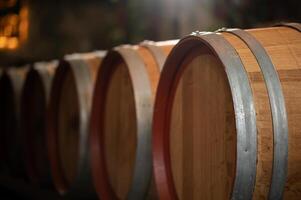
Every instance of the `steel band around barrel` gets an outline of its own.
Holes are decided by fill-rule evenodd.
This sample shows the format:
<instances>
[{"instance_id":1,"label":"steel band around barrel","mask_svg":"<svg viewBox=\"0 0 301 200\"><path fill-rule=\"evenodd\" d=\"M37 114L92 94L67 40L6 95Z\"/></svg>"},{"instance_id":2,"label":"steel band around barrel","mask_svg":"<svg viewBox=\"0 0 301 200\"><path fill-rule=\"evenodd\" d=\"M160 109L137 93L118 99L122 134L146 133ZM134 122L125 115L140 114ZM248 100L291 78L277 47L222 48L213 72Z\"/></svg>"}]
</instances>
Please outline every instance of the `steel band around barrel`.
<instances>
[{"instance_id":1,"label":"steel band around barrel","mask_svg":"<svg viewBox=\"0 0 301 200\"><path fill-rule=\"evenodd\" d=\"M252 199L253 192L255 184L256 170L257 139L256 118L253 97L247 74L243 65L235 49L231 46L229 42L220 35L215 33L205 33L200 34L196 33L194 35L199 37L208 44L209 47L214 50L224 66L228 79L230 85L236 118L237 142L237 151L236 174L234 186L231 199L237 200L237 199L241 200Z\"/></svg>"},{"instance_id":2,"label":"steel band around barrel","mask_svg":"<svg viewBox=\"0 0 301 200\"><path fill-rule=\"evenodd\" d=\"M269 97L272 115L274 139L274 157L273 162L272 181L269 192L269 199L282 199L284 189L286 180L287 173L288 157L288 126L287 115L284 98L280 81L276 70L269 56L262 45L257 41L255 37L245 31L238 29L229 29L225 31L235 35L241 39L249 48L254 55L258 63L263 74Z\"/></svg>"},{"instance_id":3,"label":"steel band around barrel","mask_svg":"<svg viewBox=\"0 0 301 200\"><path fill-rule=\"evenodd\" d=\"M75 78L77 89L78 99L80 107L80 120L81 122L79 131L79 136L80 140L78 148L79 152L77 164L78 167L76 179L70 188L70 193L73 195L79 195L78 190L86 191L90 191L90 187L92 186L92 178L90 175L90 160L88 148L88 124L89 122L87 118L84 113L89 114L91 111L92 95L87 100L87 91L92 91L93 87L92 83L92 79L87 62L83 60L79 59L72 60L68 60L69 63ZM90 195L94 196L94 190Z\"/></svg>"},{"instance_id":4,"label":"steel band around barrel","mask_svg":"<svg viewBox=\"0 0 301 200\"><path fill-rule=\"evenodd\" d=\"M301 24L299 23L281 23L276 25L277 26L282 26L292 28L300 32L301 32Z\"/></svg>"},{"instance_id":5,"label":"steel band around barrel","mask_svg":"<svg viewBox=\"0 0 301 200\"><path fill-rule=\"evenodd\" d=\"M137 146L134 173L130 189L127 196L128 200L144 199L148 191L150 185L152 174L152 166L151 143L151 124L153 109L153 104L151 98L152 95L150 82L149 78L147 74L146 67L142 59L136 51L130 47L124 47L117 50L123 57L128 67L132 82L134 91L135 101L136 114L136 118L138 122L137 129Z\"/></svg>"},{"instance_id":6,"label":"steel band around barrel","mask_svg":"<svg viewBox=\"0 0 301 200\"><path fill-rule=\"evenodd\" d=\"M141 43L141 45L149 49L155 58L156 61L158 65L160 71L162 71L163 66L166 59L166 55L164 53L160 48L161 47L156 46L155 43L156 42L149 41L145 41Z\"/></svg>"}]
</instances>

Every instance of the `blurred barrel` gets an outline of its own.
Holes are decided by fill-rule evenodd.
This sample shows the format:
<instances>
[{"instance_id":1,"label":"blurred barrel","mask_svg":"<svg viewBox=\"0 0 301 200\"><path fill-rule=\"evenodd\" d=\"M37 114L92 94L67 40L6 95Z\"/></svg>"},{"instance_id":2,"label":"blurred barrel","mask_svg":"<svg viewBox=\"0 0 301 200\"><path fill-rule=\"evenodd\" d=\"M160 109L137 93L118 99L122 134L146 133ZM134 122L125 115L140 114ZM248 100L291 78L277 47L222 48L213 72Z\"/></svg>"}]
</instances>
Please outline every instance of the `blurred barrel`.
<instances>
[{"instance_id":1,"label":"blurred barrel","mask_svg":"<svg viewBox=\"0 0 301 200\"><path fill-rule=\"evenodd\" d=\"M87 198L95 196L94 188L91 180L90 171L88 147L88 125L90 117L92 98L92 94L94 86L96 74L105 53L100 51L86 54L75 54L66 56L64 60L61 60L55 74L51 89L47 120L48 148L48 152L50 161L52 177L55 187L60 194L72 197L82 197Z\"/></svg>"},{"instance_id":2,"label":"blurred barrel","mask_svg":"<svg viewBox=\"0 0 301 200\"><path fill-rule=\"evenodd\" d=\"M26 169L27 176L32 183L45 186L51 185L51 179L49 161L47 152L46 131L46 114L49 98L51 84L58 62L56 61L52 61L50 62L40 62L33 64L33 65L28 72L23 86L21 100L21 121L22 137L24 137L24 150Z\"/></svg>"},{"instance_id":3,"label":"blurred barrel","mask_svg":"<svg viewBox=\"0 0 301 200\"><path fill-rule=\"evenodd\" d=\"M94 94L91 121L91 134L90 141L93 178L100 199L143 199L149 196L155 195L153 191L154 188L150 189L152 177L151 138L151 128L153 109L153 103L161 68L168 54L177 41L155 42L148 41L136 46L126 45L120 46L115 48L108 53L103 62L97 78Z\"/></svg>"},{"instance_id":4,"label":"blurred barrel","mask_svg":"<svg viewBox=\"0 0 301 200\"><path fill-rule=\"evenodd\" d=\"M23 139L20 133L20 103L21 91L27 67L23 67L21 68L14 68L4 69L1 75L0 80L0 133L1 141L0 139L1 147L1 171L12 176L16 178L25 178L25 169L24 158L22 150Z\"/></svg>"},{"instance_id":5,"label":"blurred barrel","mask_svg":"<svg viewBox=\"0 0 301 200\"><path fill-rule=\"evenodd\" d=\"M154 110L153 139L153 153L155 178L160 199L268 199L301 199L301 193L301 97L301 24L288 24L280 27L244 30L236 29L222 29L216 32L197 32L181 40L171 53L164 66L158 87Z\"/></svg>"}]
</instances>

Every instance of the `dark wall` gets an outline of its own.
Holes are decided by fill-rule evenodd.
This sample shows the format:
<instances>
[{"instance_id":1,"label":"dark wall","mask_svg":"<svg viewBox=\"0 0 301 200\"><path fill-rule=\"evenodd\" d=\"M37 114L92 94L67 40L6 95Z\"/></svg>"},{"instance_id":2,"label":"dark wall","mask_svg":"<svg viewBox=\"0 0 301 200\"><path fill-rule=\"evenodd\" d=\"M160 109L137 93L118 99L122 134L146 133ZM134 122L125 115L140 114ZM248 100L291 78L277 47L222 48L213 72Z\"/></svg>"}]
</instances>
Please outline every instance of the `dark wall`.
<instances>
[{"instance_id":1,"label":"dark wall","mask_svg":"<svg viewBox=\"0 0 301 200\"><path fill-rule=\"evenodd\" d=\"M233 0L156 0L39 0L28 0L26 3L29 9L29 31L27 41L17 49L12 51L0 50L0 66L20 65L40 60L47 60L61 57L65 54L76 52L81 52L90 51L96 49L107 49L122 43L136 43L145 39L158 40L162 40L180 38L195 30L214 30L222 26L248 28L260 26L265 26L278 21L301 21L301 0L288 1L268 0L247 0L243 1Z\"/></svg>"}]
</instances>

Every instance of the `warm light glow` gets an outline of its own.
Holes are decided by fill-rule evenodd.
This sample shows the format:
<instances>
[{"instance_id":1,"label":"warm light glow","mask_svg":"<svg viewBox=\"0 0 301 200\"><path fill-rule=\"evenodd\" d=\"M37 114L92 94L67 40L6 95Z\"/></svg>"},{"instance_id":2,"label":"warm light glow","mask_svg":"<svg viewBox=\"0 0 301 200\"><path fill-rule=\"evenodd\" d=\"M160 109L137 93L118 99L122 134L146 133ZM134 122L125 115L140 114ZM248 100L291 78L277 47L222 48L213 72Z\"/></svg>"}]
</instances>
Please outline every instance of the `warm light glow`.
<instances>
[{"instance_id":1,"label":"warm light glow","mask_svg":"<svg viewBox=\"0 0 301 200\"><path fill-rule=\"evenodd\" d=\"M17 25L17 24L19 20L19 16L15 14L11 14L13 15L9 15L8 21L10 21L8 23L12 25Z\"/></svg>"},{"instance_id":2,"label":"warm light glow","mask_svg":"<svg viewBox=\"0 0 301 200\"><path fill-rule=\"evenodd\" d=\"M11 36L13 32L13 26L9 25L7 25L4 29L3 35L6 36Z\"/></svg>"},{"instance_id":3,"label":"warm light glow","mask_svg":"<svg viewBox=\"0 0 301 200\"><path fill-rule=\"evenodd\" d=\"M10 49L12 50L17 48L27 39L28 35L28 30L29 24L28 20L29 12L28 8L26 4L22 4L24 5L20 8L19 13L15 14L16 13L9 13L0 18L0 49L4 49L5 48ZM6 1L6 4L1 4L1 0L0 1L0 8L7 8L7 6L11 7L16 6L16 2L17 1L13 0Z\"/></svg>"},{"instance_id":4,"label":"warm light glow","mask_svg":"<svg viewBox=\"0 0 301 200\"><path fill-rule=\"evenodd\" d=\"M14 37L10 37L12 38L8 38L7 41L7 48L10 49L16 49L18 46L18 42L19 44L18 38Z\"/></svg>"},{"instance_id":5,"label":"warm light glow","mask_svg":"<svg viewBox=\"0 0 301 200\"><path fill-rule=\"evenodd\" d=\"M27 39L28 33L29 22L28 19L29 13L28 8L29 7L25 6L21 9L20 14L20 21L19 28L20 36L20 40L23 41Z\"/></svg>"},{"instance_id":6,"label":"warm light glow","mask_svg":"<svg viewBox=\"0 0 301 200\"><path fill-rule=\"evenodd\" d=\"M0 48L5 48L7 43L7 38L3 36L0 36Z\"/></svg>"}]
</instances>

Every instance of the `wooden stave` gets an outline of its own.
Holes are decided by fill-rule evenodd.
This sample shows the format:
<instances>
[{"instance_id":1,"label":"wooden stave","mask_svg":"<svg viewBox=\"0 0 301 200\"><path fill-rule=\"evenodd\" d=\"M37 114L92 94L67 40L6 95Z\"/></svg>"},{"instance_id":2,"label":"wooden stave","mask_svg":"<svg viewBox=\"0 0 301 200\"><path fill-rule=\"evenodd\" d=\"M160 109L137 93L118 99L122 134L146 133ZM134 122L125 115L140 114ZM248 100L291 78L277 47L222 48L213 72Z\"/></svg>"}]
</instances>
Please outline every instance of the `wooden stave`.
<instances>
[{"instance_id":1,"label":"wooden stave","mask_svg":"<svg viewBox=\"0 0 301 200\"><path fill-rule=\"evenodd\" d=\"M166 59L166 55L162 49L157 45L173 45L173 46L177 44L179 40L172 40L161 42L155 42L146 40L141 43L140 44L140 45L145 47L149 49L149 50L153 55L156 59L157 64L160 68L160 70L161 72L163 67Z\"/></svg>"}]
</instances>

